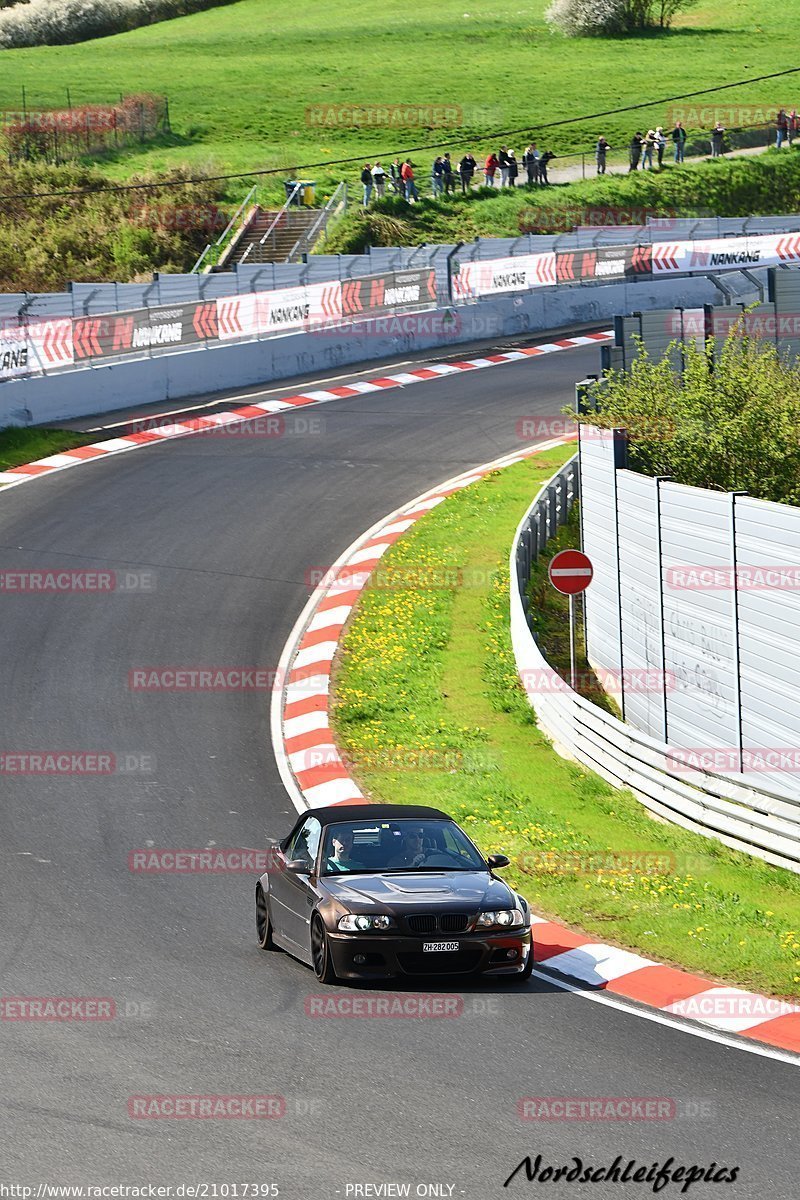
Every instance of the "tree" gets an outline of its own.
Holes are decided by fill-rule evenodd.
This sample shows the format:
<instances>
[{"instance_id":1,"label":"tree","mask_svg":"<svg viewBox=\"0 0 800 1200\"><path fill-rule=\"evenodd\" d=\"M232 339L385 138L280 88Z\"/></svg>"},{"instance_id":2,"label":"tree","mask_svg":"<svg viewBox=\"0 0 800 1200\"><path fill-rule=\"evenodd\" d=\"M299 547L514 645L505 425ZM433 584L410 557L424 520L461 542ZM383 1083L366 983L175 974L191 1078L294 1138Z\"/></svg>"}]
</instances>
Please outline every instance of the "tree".
<instances>
[{"instance_id":1,"label":"tree","mask_svg":"<svg viewBox=\"0 0 800 1200\"><path fill-rule=\"evenodd\" d=\"M726 491L743 490L760 499L800 505L800 368L780 355L774 344L744 334L742 319L732 329L719 354L714 354L712 341L702 348L674 343L658 362L648 355L643 345L629 372L611 371L594 388L599 410L581 415L580 421L603 427L624 427L628 429L630 467L640 473L670 477L678 483ZM683 355L683 371L675 365Z\"/></svg>"}]
</instances>

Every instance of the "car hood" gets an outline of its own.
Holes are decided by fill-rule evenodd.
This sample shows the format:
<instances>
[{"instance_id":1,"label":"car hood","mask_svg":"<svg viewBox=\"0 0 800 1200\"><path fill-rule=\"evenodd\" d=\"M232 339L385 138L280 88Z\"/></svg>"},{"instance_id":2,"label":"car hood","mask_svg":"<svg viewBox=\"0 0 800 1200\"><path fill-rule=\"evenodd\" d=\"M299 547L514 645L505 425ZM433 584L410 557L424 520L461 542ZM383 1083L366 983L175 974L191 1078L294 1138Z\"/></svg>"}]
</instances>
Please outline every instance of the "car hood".
<instances>
[{"instance_id":1,"label":"car hood","mask_svg":"<svg viewBox=\"0 0 800 1200\"><path fill-rule=\"evenodd\" d=\"M504 882L494 878L487 872L447 871L433 871L374 874L356 874L345 876L324 876L321 882L331 896L346 907L353 905L371 908L375 905L395 909L417 909L445 905L450 908L461 907L469 911L485 909L512 907L516 904L516 896Z\"/></svg>"}]
</instances>

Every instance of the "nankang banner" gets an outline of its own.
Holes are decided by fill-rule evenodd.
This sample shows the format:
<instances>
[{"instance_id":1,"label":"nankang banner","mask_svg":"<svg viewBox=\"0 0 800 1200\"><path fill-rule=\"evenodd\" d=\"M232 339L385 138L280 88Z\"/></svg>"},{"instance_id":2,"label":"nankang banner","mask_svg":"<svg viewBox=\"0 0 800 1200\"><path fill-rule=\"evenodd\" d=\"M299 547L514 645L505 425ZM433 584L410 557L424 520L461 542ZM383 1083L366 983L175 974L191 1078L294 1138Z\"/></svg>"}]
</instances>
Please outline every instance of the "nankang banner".
<instances>
[{"instance_id":1,"label":"nankang banner","mask_svg":"<svg viewBox=\"0 0 800 1200\"><path fill-rule=\"evenodd\" d=\"M76 359L99 358L137 353L141 351L196 344L210 336L217 337L216 319L209 324L206 311L212 309L212 305L195 303L153 307L95 317L78 318L73 321L73 345Z\"/></svg>"}]
</instances>

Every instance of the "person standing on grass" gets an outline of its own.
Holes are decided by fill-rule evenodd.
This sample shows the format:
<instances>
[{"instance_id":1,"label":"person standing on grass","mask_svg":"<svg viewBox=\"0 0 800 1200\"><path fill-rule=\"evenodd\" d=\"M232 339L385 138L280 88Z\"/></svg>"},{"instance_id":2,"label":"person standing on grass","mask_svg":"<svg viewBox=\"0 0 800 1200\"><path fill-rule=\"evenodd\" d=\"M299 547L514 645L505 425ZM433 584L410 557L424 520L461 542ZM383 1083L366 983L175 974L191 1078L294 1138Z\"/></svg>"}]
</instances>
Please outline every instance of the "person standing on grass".
<instances>
[{"instance_id":1,"label":"person standing on grass","mask_svg":"<svg viewBox=\"0 0 800 1200\"><path fill-rule=\"evenodd\" d=\"M455 192L455 179L451 160L449 152L444 155L442 163L443 169L443 179L445 195Z\"/></svg>"},{"instance_id":2,"label":"person standing on grass","mask_svg":"<svg viewBox=\"0 0 800 1200\"><path fill-rule=\"evenodd\" d=\"M414 180L414 176L413 165L411 159L407 157L401 169L401 173L405 192L405 198L409 203L413 201L416 202L419 198L417 189Z\"/></svg>"},{"instance_id":3,"label":"person standing on grass","mask_svg":"<svg viewBox=\"0 0 800 1200\"><path fill-rule=\"evenodd\" d=\"M797 135L798 129L798 117L797 110L793 108L789 114L788 119L788 137L789 145L791 146L794 139Z\"/></svg>"},{"instance_id":4,"label":"person standing on grass","mask_svg":"<svg viewBox=\"0 0 800 1200\"><path fill-rule=\"evenodd\" d=\"M498 156L498 162L501 176L500 187L504 188L508 186L508 171L509 159L507 146L502 146Z\"/></svg>"},{"instance_id":5,"label":"person standing on grass","mask_svg":"<svg viewBox=\"0 0 800 1200\"><path fill-rule=\"evenodd\" d=\"M636 171L639 165L644 139L641 133L637 131L631 141L629 149L629 158L630 160L629 173Z\"/></svg>"},{"instance_id":6,"label":"person standing on grass","mask_svg":"<svg viewBox=\"0 0 800 1200\"><path fill-rule=\"evenodd\" d=\"M666 146L666 138L663 132L663 127L659 126L655 132L655 142L657 154L657 165L660 171L663 167L663 158Z\"/></svg>"},{"instance_id":7,"label":"person standing on grass","mask_svg":"<svg viewBox=\"0 0 800 1200\"><path fill-rule=\"evenodd\" d=\"M785 109L781 108L778 112L776 119L776 148L780 149L785 141L789 139L789 119Z\"/></svg>"},{"instance_id":8,"label":"person standing on grass","mask_svg":"<svg viewBox=\"0 0 800 1200\"><path fill-rule=\"evenodd\" d=\"M725 130L721 122L717 122L711 133L712 157L715 158L722 156L723 152L723 145Z\"/></svg>"},{"instance_id":9,"label":"person standing on grass","mask_svg":"<svg viewBox=\"0 0 800 1200\"><path fill-rule=\"evenodd\" d=\"M653 151L655 147L655 130L650 129L645 136L643 143L643 150L641 168L643 171L647 166L651 171L653 168Z\"/></svg>"},{"instance_id":10,"label":"person standing on grass","mask_svg":"<svg viewBox=\"0 0 800 1200\"><path fill-rule=\"evenodd\" d=\"M512 188L516 188L519 169L515 153L512 149L508 154L508 185Z\"/></svg>"},{"instance_id":11,"label":"person standing on grass","mask_svg":"<svg viewBox=\"0 0 800 1200\"><path fill-rule=\"evenodd\" d=\"M461 159L458 165L459 174L461 180L462 194L466 194L470 191L472 180L477 167L476 161L473 155L468 152Z\"/></svg>"},{"instance_id":12,"label":"person standing on grass","mask_svg":"<svg viewBox=\"0 0 800 1200\"><path fill-rule=\"evenodd\" d=\"M492 188L494 187L494 178L499 164L497 156L492 150L485 160L484 172L485 186Z\"/></svg>"},{"instance_id":13,"label":"person standing on grass","mask_svg":"<svg viewBox=\"0 0 800 1200\"><path fill-rule=\"evenodd\" d=\"M549 186L548 171L549 162L557 156L554 153L548 150L539 157L538 174L540 186Z\"/></svg>"},{"instance_id":14,"label":"person standing on grass","mask_svg":"<svg viewBox=\"0 0 800 1200\"><path fill-rule=\"evenodd\" d=\"M606 172L606 156L611 147L605 137L601 135L598 139L596 146L596 152L597 174L603 176Z\"/></svg>"},{"instance_id":15,"label":"person standing on grass","mask_svg":"<svg viewBox=\"0 0 800 1200\"><path fill-rule=\"evenodd\" d=\"M677 120L671 134L671 137L674 143L674 160L676 164L684 162L685 148L687 137L686 131L683 126L681 121Z\"/></svg>"},{"instance_id":16,"label":"person standing on grass","mask_svg":"<svg viewBox=\"0 0 800 1200\"><path fill-rule=\"evenodd\" d=\"M377 199L383 199L385 195L386 173L380 162L376 162L372 169L372 175Z\"/></svg>"},{"instance_id":17,"label":"person standing on grass","mask_svg":"<svg viewBox=\"0 0 800 1200\"><path fill-rule=\"evenodd\" d=\"M535 157L534 144L530 143L523 153L522 160L522 165L526 172L528 186L532 186L536 183L538 171L538 156Z\"/></svg>"},{"instance_id":18,"label":"person standing on grass","mask_svg":"<svg viewBox=\"0 0 800 1200\"><path fill-rule=\"evenodd\" d=\"M391 180L393 188L396 194L403 195L405 190L402 175L402 167L397 157L392 163L390 167Z\"/></svg>"},{"instance_id":19,"label":"person standing on grass","mask_svg":"<svg viewBox=\"0 0 800 1200\"><path fill-rule=\"evenodd\" d=\"M373 177L371 168L369 164L365 164L361 173L361 182L363 186L363 207L367 208L370 202L373 188Z\"/></svg>"},{"instance_id":20,"label":"person standing on grass","mask_svg":"<svg viewBox=\"0 0 800 1200\"><path fill-rule=\"evenodd\" d=\"M443 169L441 156L437 156L432 165L431 172L432 195L435 199L442 193L443 187Z\"/></svg>"}]
</instances>

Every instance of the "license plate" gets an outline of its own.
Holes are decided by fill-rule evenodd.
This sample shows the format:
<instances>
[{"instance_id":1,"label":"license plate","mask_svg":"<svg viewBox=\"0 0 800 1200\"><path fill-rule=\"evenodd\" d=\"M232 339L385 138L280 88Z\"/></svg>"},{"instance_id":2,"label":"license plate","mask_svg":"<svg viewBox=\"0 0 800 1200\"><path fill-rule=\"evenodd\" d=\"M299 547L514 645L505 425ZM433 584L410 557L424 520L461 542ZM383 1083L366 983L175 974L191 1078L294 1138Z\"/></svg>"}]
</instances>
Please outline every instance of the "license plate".
<instances>
[{"instance_id":1,"label":"license plate","mask_svg":"<svg viewBox=\"0 0 800 1200\"><path fill-rule=\"evenodd\" d=\"M423 952L449 952L458 951L459 947L459 942L455 941L445 942L427 942L423 943Z\"/></svg>"}]
</instances>

